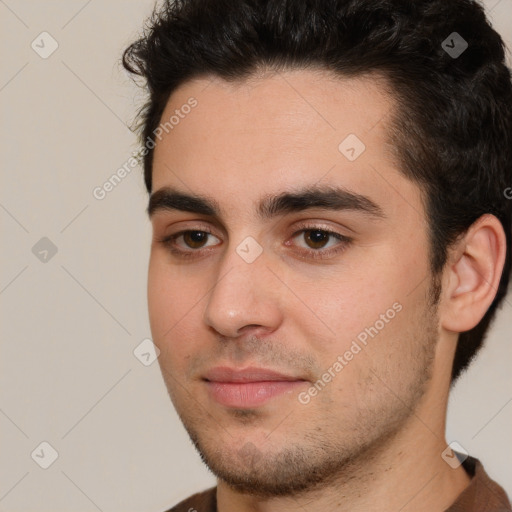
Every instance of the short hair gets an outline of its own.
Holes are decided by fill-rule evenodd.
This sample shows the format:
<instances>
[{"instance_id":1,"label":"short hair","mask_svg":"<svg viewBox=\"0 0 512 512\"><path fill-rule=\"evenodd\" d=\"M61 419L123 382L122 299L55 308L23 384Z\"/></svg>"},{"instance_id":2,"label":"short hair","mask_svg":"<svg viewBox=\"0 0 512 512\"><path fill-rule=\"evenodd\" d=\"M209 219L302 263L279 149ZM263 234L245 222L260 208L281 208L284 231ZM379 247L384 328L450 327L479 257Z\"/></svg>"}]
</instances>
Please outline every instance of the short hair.
<instances>
[{"instance_id":1,"label":"short hair","mask_svg":"<svg viewBox=\"0 0 512 512\"><path fill-rule=\"evenodd\" d=\"M257 74L257 70L326 69L341 77L359 77L376 73L384 77L399 107L390 117L389 136L402 174L420 186L429 226L431 274L438 277L446 262L449 247L483 214L490 213L499 218L506 234L506 262L494 300L480 322L471 330L460 333L452 369L452 384L471 361L481 346L498 306L505 298L511 269L511 199L507 197L512 185L512 93L511 74L505 63L505 46L500 36L490 25L481 4L468 0L166 0L160 8L156 6L141 37L124 50L122 62L126 70L144 79L148 90L147 101L138 113L138 131L143 144L159 125L168 98L176 88L194 78L217 76L229 81L241 81ZM144 176L147 189L151 193L153 148L144 153Z\"/></svg>"}]
</instances>

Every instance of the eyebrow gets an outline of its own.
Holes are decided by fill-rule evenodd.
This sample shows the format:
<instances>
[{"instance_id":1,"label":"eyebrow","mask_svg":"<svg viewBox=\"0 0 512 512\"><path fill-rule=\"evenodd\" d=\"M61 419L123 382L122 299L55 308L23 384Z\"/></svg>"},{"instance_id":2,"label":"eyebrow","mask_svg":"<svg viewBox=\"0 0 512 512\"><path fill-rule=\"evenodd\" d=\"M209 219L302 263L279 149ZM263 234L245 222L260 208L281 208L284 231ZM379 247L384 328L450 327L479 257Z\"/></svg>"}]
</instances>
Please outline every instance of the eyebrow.
<instances>
[{"instance_id":1,"label":"eyebrow","mask_svg":"<svg viewBox=\"0 0 512 512\"><path fill-rule=\"evenodd\" d=\"M287 191L274 195L266 195L259 201L257 209L258 217L262 220L267 220L285 214L316 208L335 211L349 210L358 212L377 219L386 218L382 208L369 198L363 195L342 188L330 186L313 186ZM150 197L147 212L150 218L158 211L170 211L175 210L199 214L220 219L222 215L222 210L218 202L212 197L188 194L169 187L164 187L154 192Z\"/></svg>"}]
</instances>

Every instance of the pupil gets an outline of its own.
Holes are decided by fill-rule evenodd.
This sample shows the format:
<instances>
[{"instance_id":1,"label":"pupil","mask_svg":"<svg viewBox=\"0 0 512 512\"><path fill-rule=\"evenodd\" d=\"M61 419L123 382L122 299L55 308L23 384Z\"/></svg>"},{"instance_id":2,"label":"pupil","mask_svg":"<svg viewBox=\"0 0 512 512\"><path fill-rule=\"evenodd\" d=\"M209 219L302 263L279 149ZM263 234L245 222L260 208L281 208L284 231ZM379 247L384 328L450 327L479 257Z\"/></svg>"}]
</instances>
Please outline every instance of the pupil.
<instances>
[{"instance_id":1,"label":"pupil","mask_svg":"<svg viewBox=\"0 0 512 512\"><path fill-rule=\"evenodd\" d=\"M203 240L204 238L205 233L203 233L198 231L196 232L192 232L192 234L191 235L194 240L195 241L199 242Z\"/></svg>"}]
</instances>

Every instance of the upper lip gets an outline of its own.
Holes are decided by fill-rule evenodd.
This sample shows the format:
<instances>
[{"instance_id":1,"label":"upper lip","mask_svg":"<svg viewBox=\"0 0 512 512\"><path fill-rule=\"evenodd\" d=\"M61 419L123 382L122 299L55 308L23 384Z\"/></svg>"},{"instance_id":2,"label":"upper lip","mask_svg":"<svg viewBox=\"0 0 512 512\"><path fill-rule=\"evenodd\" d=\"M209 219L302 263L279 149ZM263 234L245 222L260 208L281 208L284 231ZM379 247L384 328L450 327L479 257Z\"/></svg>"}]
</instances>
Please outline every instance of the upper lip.
<instances>
[{"instance_id":1,"label":"upper lip","mask_svg":"<svg viewBox=\"0 0 512 512\"><path fill-rule=\"evenodd\" d=\"M273 370L255 367L250 367L239 369L223 366L210 369L203 377L205 380L213 382L234 383L273 381L300 381L305 379L295 376L283 374Z\"/></svg>"}]
</instances>

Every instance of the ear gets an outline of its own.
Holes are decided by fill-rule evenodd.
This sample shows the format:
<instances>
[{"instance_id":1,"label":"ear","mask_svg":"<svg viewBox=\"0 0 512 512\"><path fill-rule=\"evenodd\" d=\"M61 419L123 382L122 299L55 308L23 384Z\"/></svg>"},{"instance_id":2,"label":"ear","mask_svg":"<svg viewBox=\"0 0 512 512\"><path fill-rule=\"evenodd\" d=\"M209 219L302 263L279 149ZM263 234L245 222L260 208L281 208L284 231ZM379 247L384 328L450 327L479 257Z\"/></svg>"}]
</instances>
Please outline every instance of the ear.
<instances>
[{"instance_id":1,"label":"ear","mask_svg":"<svg viewBox=\"0 0 512 512\"><path fill-rule=\"evenodd\" d=\"M504 265L506 253L506 237L500 221L493 215L485 214L476 221L450 251L447 264L444 273L443 307L440 313L441 326L450 331L457 332L468 331L477 325L485 314L495 297L501 277Z\"/></svg>"}]
</instances>

